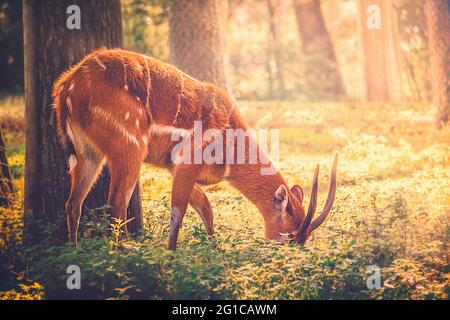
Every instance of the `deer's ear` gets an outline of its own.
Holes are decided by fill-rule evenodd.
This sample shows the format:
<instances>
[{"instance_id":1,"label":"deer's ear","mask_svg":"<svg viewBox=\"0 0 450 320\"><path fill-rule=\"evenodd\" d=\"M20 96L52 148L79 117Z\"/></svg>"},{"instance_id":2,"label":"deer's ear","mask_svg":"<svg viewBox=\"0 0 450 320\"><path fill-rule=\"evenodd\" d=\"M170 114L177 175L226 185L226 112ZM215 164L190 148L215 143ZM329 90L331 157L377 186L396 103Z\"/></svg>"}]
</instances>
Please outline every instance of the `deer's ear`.
<instances>
[{"instance_id":1,"label":"deer's ear","mask_svg":"<svg viewBox=\"0 0 450 320\"><path fill-rule=\"evenodd\" d=\"M287 210L289 202L289 196L288 191L284 185L280 185L278 189L276 191L274 195L274 207L279 211L283 214L282 215L286 214L288 210Z\"/></svg>"},{"instance_id":2,"label":"deer's ear","mask_svg":"<svg viewBox=\"0 0 450 320\"><path fill-rule=\"evenodd\" d=\"M304 195L302 188L298 185L295 185L291 188L291 192L300 200L300 203L303 203Z\"/></svg>"}]
</instances>

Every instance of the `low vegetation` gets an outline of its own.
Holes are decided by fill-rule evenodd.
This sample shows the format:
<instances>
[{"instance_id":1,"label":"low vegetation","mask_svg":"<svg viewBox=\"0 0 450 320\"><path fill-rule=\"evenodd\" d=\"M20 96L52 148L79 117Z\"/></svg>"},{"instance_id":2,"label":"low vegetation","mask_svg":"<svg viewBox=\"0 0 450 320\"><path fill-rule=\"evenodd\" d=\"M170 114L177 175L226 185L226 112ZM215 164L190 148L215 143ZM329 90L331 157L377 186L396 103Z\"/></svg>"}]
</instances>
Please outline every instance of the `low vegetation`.
<instances>
[{"instance_id":1,"label":"low vegetation","mask_svg":"<svg viewBox=\"0 0 450 320\"><path fill-rule=\"evenodd\" d=\"M262 219L256 208L225 183L206 188L215 212L215 239L208 239L201 221L191 208L188 212L180 235L178 251L170 252L165 249L169 225L170 176L164 171L147 166L143 167L141 178L145 228L142 233L123 243L110 232L109 220L100 208L83 216L78 247L56 241L57 225L41 225L42 239L25 249L22 242L23 222L19 200L12 209L0 209L0 299L80 297L98 299L162 299L166 298L197 299L447 299L450 292L449 243L450 233L450 130L439 131L433 130L433 116L428 105L392 105L344 103L316 104L297 102L254 102L241 101L240 106L245 117L255 127L280 128L280 169L289 181L309 188L315 164L321 164L323 177L319 199L323 201L333 153L340 152L338 193L334 208L326 223L316 231L306 247L268 242L263 239ZM0 119L6 135L9 161L20 200L23 191L24 157L23 100L7 98L0 101ZM73 264L80 265L82 273L82 290L66 290L67 267ZM374 265L381 269L381 286L378 290L367 287L368 268Z\"/></svg>"}]
</instances>

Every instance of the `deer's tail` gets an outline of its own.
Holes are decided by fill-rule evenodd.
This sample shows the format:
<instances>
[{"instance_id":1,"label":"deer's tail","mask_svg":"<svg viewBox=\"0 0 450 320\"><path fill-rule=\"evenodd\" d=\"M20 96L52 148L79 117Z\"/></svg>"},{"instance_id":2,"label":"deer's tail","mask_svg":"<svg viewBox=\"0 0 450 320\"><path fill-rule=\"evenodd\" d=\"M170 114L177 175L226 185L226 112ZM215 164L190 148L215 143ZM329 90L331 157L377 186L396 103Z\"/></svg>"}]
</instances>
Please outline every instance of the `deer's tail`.
<instances>
[{"instance_id":1,"label":"deer's tail","mask_svg":"<svg viewBox=\"0 0 450 320\"><path fill-rule=\"evenodd\" d=\"M73 88L70 81L71 75L70 71L61 75L54 84L52 91L53 107L56 117L56 121L58 138L69 162L69 163L74 156L76 160L76 154L74 144L74 138L70 128L70 121L72 110L72 101L70 97L70 93Z\"/></svg>"}]
</instances>

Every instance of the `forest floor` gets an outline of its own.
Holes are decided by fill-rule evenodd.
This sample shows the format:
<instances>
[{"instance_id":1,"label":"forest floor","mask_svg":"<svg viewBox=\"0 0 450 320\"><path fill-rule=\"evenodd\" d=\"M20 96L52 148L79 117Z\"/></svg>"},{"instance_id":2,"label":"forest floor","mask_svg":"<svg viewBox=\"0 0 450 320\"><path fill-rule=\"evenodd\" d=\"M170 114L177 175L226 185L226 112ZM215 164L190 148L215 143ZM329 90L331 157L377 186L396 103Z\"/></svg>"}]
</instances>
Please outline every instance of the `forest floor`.
<instances>
[{"instance_id":1,"label":"forest floor","mask_svg":"<svg viewBox=\"0 0 450 320\"><path fill-rule=\"evenodd\" d=\"M322 170L318 208L322 207L325 199L332 157L339 152L338 189L335 205L326 223L316 231L306 247L264 241L262 219L256 208L240 194L225 183L205 188L215 213L215 239L208 239L198 215L189 208L180 233L179 248L175 253L166 250L169 222L170 177L167 172L146 165L142 170L141 179L145 229L139 237L122 244L104 234L109 222L100 209L83 216L80 234L82 239L77 249L69 244L53 244L50 231L42 242L24 251L22 244L22 230L21 201L23 190L24 159L23 102L20 98L3 98L0 102L0 121L6 136L8 157L19 199L13 209L0 209L0 299L77 297L94 298L133 298L156 299L168 298L205 299L448 299L450 291L449 243L450 235L450 130L435 131L433 112L428 104L391 104L272 102L239 101L241 112L253 127L280 128L280 169L290 185L300 184L308 195L315 165L320 163ZM66 290L67 265L78 264L82 271L82 290ZM371 277L380 268L381 286L373 289Z\"/></svg>"}]
</instances>

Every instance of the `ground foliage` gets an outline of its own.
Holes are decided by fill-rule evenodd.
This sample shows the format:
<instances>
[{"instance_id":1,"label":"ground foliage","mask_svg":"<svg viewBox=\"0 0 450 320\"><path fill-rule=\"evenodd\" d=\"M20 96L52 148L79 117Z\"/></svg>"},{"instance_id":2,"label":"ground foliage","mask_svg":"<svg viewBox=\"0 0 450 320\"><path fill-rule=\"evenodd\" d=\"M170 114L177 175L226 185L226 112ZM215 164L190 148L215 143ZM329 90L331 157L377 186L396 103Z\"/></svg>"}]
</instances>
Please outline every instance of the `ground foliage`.
<instances>
[{"instance_id":1,"label":"ground foliage","mask_svg":"<svg viewBox=\"0 0 450 320\"><path fill-rule=\"evenodd\" d=\"M45 299L82 297L96 299L163 299L167 298L194 299L448 299L450 274L449 266L450 204L449 130L437 131L433 128L433 113L428 105L390 105L346 103L311 104L296 102L262 102L240 101L242 113L254 127L280 128L280 169L291 184L300 183L308 194L315 164L319 163L322 168L320 207L325 198L332 156L336 151L340 154L338 191L336 203L329 219L314 235L305 248L265 241L263 237L262 218L254 206L225 183L206 188L215 212L215 238L209 240L198 216L190 208L180 233L179 248L175 253L165 250L169 227L170 176L165 172L145 165L141 176L145 231L123 244L113 236L108 218L101 208L83 216L78 247L55 241L54 226L37 222L42 234L41 240L24 249L22 242L22 205L19 200L11 209L0 209L0 299ZM24 166L23 125L23 102L19 99L1 99L0 118L6 136L9 160L19 199L22 198ZM66 286L66 267L72 264L80 265L82 272L82 291L67 291ZM366 285L367 269L371 264L381 267L382 288L370 291Z\"/></svg>"}]
</instances>

